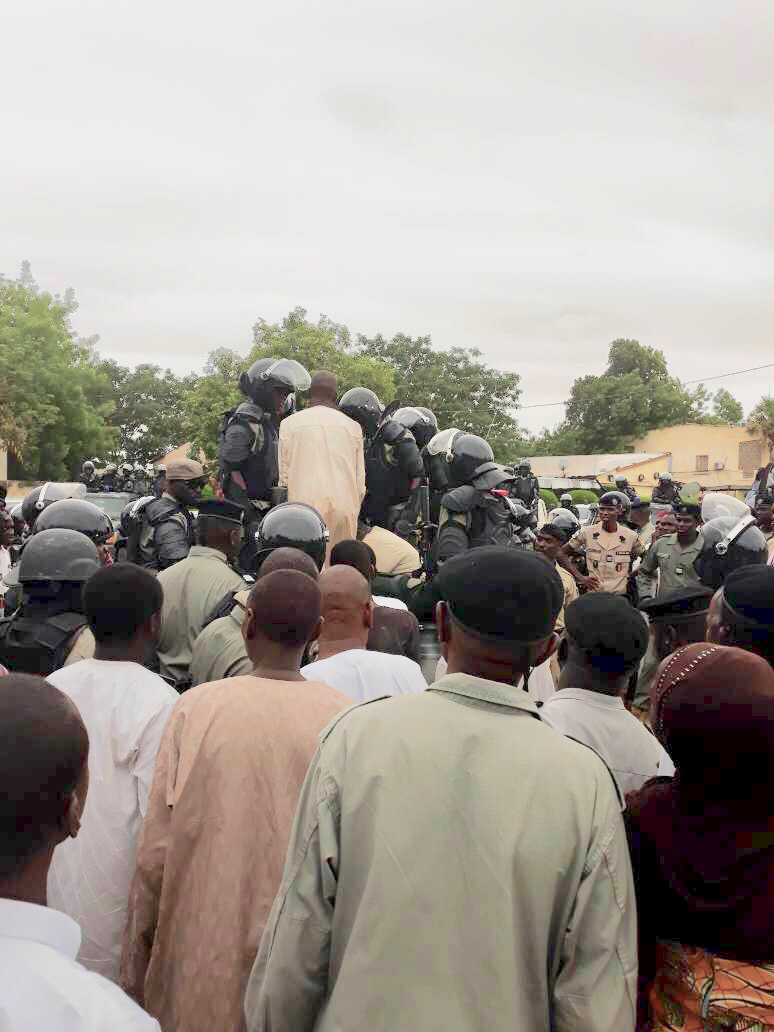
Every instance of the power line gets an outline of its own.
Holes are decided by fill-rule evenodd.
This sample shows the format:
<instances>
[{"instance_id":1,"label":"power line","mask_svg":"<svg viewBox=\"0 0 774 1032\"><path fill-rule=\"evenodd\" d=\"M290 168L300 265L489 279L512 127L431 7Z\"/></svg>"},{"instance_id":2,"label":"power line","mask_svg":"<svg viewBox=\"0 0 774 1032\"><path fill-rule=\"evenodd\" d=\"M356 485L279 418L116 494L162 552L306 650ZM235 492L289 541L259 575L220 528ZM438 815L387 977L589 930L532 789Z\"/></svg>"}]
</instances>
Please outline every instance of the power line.
<instances>
[{"instance_id":1,"label":"power line","mask_svg":"<svg viewBox=\"0 0 774 1032\"><path fill-rule=\"evenodd\" d=\"M693 381L685 381L685 386L729 377L742 374L774 367L774 363L770 363L758 366L709 377L700 378ZM517 410L521 411L545 407L552 407L569 404L567 400L557 402L543 403L525 406L517 406Z\"/></svg>"}]
</instances>

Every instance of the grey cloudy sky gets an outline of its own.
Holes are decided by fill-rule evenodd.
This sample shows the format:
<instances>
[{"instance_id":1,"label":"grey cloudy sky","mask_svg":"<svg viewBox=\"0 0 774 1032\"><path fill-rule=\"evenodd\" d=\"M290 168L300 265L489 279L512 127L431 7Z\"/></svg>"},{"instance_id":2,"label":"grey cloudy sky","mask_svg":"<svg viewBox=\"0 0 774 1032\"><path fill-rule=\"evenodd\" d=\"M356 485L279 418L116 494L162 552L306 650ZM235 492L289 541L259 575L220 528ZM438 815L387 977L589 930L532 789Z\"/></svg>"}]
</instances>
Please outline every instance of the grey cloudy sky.
<instances>
[{"instance_id":1,"label":"grey cloudy sky","mask_svg":"<svg viewBox=\"0 0 774 1032\"><path fill-rule=\"evenodd\" d=\"M610 340L627 335L666 351L672 372L687 380L774 361L771 198L774 167L774 4L769 0L594 1L432 0L207 3L173 0L119 4L26 0L3 9L0 271L14 275L25 257L42 286L77 290L79 333L100 333L102 352L129 364L150 360L180 371L199 368L214 346L247 347L256 316L274 321L298 304L365 332L432 334L436 345L478 345L491 363L521 373L524 406L562 399L576 376L602 370ZM721 382L749 407L774 384L774 369ZM524 411L520 422L533 430L561 419L561 408Z\"/></svg>"}]
</instances>

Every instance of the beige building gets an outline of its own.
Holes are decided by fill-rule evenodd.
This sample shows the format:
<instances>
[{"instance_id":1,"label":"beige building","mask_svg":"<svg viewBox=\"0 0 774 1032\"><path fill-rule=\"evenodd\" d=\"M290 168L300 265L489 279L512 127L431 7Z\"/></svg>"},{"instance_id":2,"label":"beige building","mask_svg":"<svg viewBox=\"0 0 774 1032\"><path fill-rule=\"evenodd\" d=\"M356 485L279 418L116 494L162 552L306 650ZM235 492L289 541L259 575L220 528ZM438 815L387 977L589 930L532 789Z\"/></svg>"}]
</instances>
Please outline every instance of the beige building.
<instances>
[{"instance_id":1,"label":"beige building","mask_svg":"<svg viewBox=\"0 0 774 1032\"><path fill-rule=\"evenodd\" d=\"M667 468L678 481L686 482L695 481L707 488L718 487L749 487L758 469L769 461L768 449L763 441L750 435L743 426L723 425L683 424L650 431L633 444L636 451L661 452L667 456Z\"/></svg>"},{"instance_id":2,"label":"beige building","mask_svg":"<svg viewBox=\"0 0 774 1032\"><path fill-rule=\"evenodd\" d=\"M7 468L8 470L7 461L7 450L0 444L0 481L5 482L7 479Z\"/></svg>"}]
</instances>

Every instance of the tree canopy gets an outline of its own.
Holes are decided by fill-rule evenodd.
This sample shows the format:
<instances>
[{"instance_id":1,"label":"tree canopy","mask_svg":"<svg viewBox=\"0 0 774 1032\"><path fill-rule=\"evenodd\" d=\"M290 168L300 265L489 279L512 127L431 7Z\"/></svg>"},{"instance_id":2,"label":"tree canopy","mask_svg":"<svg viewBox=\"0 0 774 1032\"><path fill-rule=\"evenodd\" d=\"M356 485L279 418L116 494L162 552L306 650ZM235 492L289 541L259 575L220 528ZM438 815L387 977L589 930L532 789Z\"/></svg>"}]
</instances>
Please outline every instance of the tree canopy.
<instances>
[{"instance_id":1,"label":"tree canopy","mask_svg":"<svg viewBox=\"0 0 774 1032\"><path fill-rule=\"evenodd\" d=\"M746 426L749 433L760 437L767 443L770 450L774 448L774 398L770 396L762 398L752 411L747 419Z\"/></svg>"}]
</instances>

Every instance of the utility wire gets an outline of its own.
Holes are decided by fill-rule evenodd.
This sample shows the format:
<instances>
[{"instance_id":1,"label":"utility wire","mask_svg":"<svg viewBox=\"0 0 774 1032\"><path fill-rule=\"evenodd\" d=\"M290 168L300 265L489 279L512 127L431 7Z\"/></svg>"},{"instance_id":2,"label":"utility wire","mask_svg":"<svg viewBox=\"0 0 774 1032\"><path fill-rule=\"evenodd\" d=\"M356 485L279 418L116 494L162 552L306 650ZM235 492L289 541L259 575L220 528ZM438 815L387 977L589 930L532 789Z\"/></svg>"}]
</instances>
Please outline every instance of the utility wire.
<instances>
[{"instance_id":1,"label":"utility wire","mask_svg":"<svg viewBox=\"0 0 774 1032\"><path fill-rule=\"evenodd\" d=\"M774 367L774 363L770 363L758 366L709 377L700 378L693 381L685 381L684 386L720 379L751 372ZM517 410L521 411L545 407L553 407L568 404L568 401L558 401L560 402L543 403L525 406L517 406Z\"/></svg>"}]
</instances>

